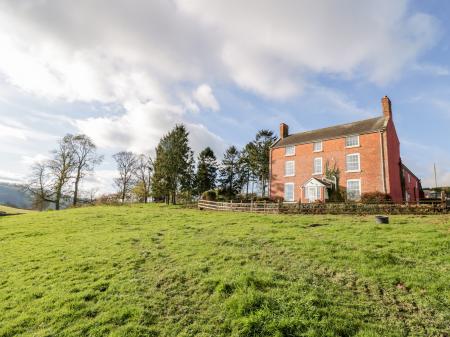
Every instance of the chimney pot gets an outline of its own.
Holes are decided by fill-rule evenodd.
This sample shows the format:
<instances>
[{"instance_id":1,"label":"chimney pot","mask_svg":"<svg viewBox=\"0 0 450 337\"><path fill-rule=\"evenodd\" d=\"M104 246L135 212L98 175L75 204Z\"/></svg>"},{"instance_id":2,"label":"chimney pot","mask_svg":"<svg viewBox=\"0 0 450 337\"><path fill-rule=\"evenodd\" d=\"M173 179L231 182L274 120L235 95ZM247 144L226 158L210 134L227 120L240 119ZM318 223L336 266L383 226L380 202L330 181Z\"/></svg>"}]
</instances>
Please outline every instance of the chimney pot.
<instances>
[{"instance_id":1,"label":"chimney pot","mask_svg":"<svg viewBox=\"0 0 450 337\"><path fill-rule=\"evenodd\" d=\"M384 96L381 101L382 104L383 114L386 117L392 118L392 109L391 102L388 96Z\"/></svg>"},{"instance_id":2,"label":"chimney pot","mask_svg":"<svg viewBox=\"0 0 450 337\"><path fill-rule=\"evenodd\" d=\"M282 139L288 136L289 132L289 128L287 124L283 123L281 123L280 126L280 138Z\"/></svg>"}]
</instances>

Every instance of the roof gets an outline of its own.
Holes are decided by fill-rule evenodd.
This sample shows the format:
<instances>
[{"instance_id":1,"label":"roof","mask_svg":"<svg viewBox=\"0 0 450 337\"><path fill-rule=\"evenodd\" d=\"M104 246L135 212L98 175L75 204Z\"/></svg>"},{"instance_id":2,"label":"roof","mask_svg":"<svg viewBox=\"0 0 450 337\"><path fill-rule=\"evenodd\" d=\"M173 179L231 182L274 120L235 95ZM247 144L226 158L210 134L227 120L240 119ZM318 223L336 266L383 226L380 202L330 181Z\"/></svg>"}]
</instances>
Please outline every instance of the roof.
<instances>
[{"instance_id":1,"label":"roof","mask_svg":"<svg viewBox=\"0 0 450 337\"><path fill-rule=\"evenodd\" d=\"M309 143L322 140L340 138L345 136L363 134L375 132L385 129L388 121L387 117L381 116L383 117L378 117L355 122L351 123L338 125L320 129L305 132L295 133L277 141L273 146L275 148L298 144Z\"/></svg>"},{"instance_id":2,"label":"roof","mask_svg":"<svg viewBox=\"0 0 450 337\"><path fill-rule=\"evenodd\" d=\"M325 181L325 180L314 177L311 177L301 185L302 187L306 185L311 181L314 180L318 182L318 183L324 187L328 187L332 185L330 182Z\"/></svg>"}]
</instances>

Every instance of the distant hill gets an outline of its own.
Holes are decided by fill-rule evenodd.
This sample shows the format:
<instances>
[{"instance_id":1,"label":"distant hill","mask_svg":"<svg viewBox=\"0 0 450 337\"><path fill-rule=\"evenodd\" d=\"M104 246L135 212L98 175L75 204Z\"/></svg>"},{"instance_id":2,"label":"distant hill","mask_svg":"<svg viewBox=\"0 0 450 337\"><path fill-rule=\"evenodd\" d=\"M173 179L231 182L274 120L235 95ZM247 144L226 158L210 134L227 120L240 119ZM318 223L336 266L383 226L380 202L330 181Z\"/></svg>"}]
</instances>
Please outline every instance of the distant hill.
<instances>
[{"instance_id":1,"label":"distant hill","mask_svg":"<svg viewBox=\"0 0 450 337\"><path fill-rule=\"evenodd\" d=\"M0 182L0 204L12 206L18 208L22 208L24 209L31 208L32 203L31 198L27 193L23 191L23 185L4 183Z\"/></svg>"}]
</instances>

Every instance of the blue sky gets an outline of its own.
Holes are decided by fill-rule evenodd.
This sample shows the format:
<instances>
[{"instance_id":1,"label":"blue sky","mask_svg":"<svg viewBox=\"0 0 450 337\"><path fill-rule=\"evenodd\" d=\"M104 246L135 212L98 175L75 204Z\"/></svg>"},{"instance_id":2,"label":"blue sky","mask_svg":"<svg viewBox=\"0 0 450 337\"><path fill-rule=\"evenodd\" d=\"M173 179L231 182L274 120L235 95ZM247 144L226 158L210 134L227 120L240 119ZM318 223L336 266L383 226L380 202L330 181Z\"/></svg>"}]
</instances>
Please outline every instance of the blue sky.
<instances>
[{"instance_id":1,"label":"blue sky","mask_svg":"<svg viewBox=\"0 0 450 337\"><path fill-rule=\"evenodd\" d=\"M450 30L446 19L450 16L450 3L443 1L330 1L209 1L205 0L141 1L98 0L94 1L20 1L0 1L0 181L20 182L25 180L32 164L47 157L58 139L67 133L85 133L92 137L106 160L85 183L84 189L98 188L101 192L111 191L115 168L110 155L120 150L151 153L160 137L176 123L184 122L191 132L192 146L196 152L209 145L220 155L229 144L245 145L261 127L277 131L280 121L289 124L291 132L313 129L367 118L381 114L380 98L387 94L391 99L404 162L422 179L425 187L433 183L433 163L437 164L439 184L450 185Z\"/></svg>"}]
</instances>

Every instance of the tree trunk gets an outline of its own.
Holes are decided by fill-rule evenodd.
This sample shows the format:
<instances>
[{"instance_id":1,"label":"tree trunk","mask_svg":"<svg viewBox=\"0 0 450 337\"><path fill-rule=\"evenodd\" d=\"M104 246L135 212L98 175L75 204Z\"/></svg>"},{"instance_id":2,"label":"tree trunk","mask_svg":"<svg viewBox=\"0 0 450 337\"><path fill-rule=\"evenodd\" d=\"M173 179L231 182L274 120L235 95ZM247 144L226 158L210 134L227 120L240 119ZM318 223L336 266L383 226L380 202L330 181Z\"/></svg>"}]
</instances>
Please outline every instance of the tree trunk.
<instances>
[{"instance_id":1,"label":"tree trunk","mask_svg":"<svg viewBox=\"0 0 450 337\"><path fill-rule=\"evenodd\" d=\"M78 187L80 179L80 175L81 174L77 173L77 176L75 180L74 192L73 201L73 206L75 206L77 205L78 197Z\"/></svg>"},{"instance_id":2,"label":"tree trunk","mask_svg":"<svg viewBox=\"0 0 450 337\"><path fill-rule=\"evenodd\" d=\"M56 195L55 204L55 208L56 210L60 210L60 206L61 192L60 188L58 188Z\"/></svg>"}]
</instances>

